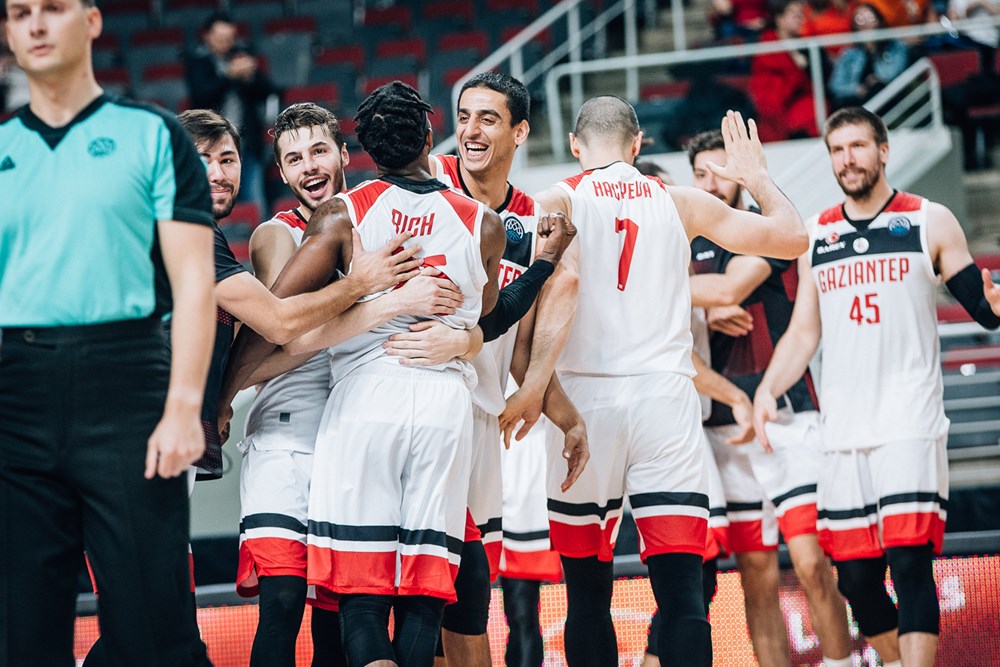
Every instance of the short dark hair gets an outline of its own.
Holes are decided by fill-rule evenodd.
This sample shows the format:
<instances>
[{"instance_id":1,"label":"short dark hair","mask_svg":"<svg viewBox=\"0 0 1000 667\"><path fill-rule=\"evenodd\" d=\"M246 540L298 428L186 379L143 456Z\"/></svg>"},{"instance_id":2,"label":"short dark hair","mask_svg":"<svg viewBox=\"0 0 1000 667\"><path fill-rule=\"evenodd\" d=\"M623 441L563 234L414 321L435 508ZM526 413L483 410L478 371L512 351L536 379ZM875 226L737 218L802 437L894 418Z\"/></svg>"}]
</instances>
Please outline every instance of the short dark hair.
<instances>
[{"instance_id":1,"label":"short dark hair","mask_svg":"<svg viewBox=\"0 0 1000 667\"><path fill-rule=\"evenodd\" d=\"M831 132L847 125L867 125L872 131L875 140L878 145L888 144L888 130L882 119L876 114L860 106L842 108L827 118L823 130L823 137L824 141L829 149L828 138Z\"/></svg>"},{"instance_id":2,"label":"short dark hair","mask_svg":"<svg viewBox=\"0 0 1000 667\"><path fill-rule=\"evenodd\" d=\"M280 153L278 145L279 138L287 132L304 128L315 127L322 127L333 138L338 149L344 148L345 140L338 119L332 112L316 104L310 102L294 103L280 112L275 120L273 132L273 150L276 163L280 164Z\"/></svg>"},{"instance_id":3,"label":"short dark hair","mask_svg":"<svg viewBox=\"0 0 1000 667\"><path fill-rule=\"evenodd\" d=\"M784 13L790 5L797 3L802 5L802 0L768 0L767 5L768 13L772 26L776 17Z\"/></svg>"},{"instance_id":4,"label":"short dark hair","mask_svg":"<svg viewBox=\"0 0 1000 667\"><path fill-rule=\"evenodd\" d=\"M430 128L427 115L432 109L414 88L397 80L381 86L374 91L361 103L355 116L357 137L363 148L379 166L396 169L406 166L418 158L422 151Z\"/></svg>"},{"instance_id":5,"label":"short dark hair","mask_svg":"<svg viewBox=\"0 0 1000 667\"><path fill-rule=\"evenodd\" d=\"M624 99L611 95L601 95L587 100L579 110L573 133L586 144L591 138L599 137L619 139L623 145L632 140L641 132L634 108Z\"/></svg>"},{"instance_id":6,"label":"short dark hair","mask_svg":"<svg viewBox=\"0 0 1000 667\"><path fill-rule=\"evenodd\" d=\"M217 23L221 22L235 25L235 21L231 14L222 10L215 10L208 15L203 21L200 28L200 34L203 34L207 32Z\"/></svg>"},{"instance_id":7,"label":"short dark hair","mask_svg":"<svg viewBox=\"0 0 1000 667\"><path fill-rule=\"evenodd\" d=\"M462 86L459 97L470 88L486 88L502 94L506 97L507 106L511 116L511 124L516 125L530 117L530 95L525 85L520 81L504 73L489 71L475 75Z\"/></svg>"},{"instance_id":8,"label":"short dark hair","mask_svg":"<svg viewBox=\"0 0 1000 667\"><path fill-rule=\"evenodd\" d=\"M702 132L695 135L685 144L684 149L687 153L691 166L693 167L698 154L702 152L714 150L725 150L725 145L724 140L720 130L715 129Z\"/></svg>"},{"instance_id":9,"label":"short dark hair","mask_svg":"<svg viewBox=\"0 0 1000 667\"><path fill-rule=\"evenodd\" d=\"M194 109L185 111L178 115L178 119L195 144L206 142L210 145L215 143L227 135L233 140L237 153L241 154L241 141L240 136L234 125L226 118L217 112L206 109Z\"/></svg>"}]
</instances>

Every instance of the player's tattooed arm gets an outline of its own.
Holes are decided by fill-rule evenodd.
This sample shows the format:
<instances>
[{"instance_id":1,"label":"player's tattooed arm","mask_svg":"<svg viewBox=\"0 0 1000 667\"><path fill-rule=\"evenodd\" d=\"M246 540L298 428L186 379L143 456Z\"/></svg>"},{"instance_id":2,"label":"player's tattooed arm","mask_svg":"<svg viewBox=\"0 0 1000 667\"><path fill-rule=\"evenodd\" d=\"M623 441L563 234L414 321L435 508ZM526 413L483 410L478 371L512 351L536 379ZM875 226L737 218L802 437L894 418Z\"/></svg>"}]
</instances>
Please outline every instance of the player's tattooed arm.
<instances>
[{"instance_id":1,"label":"player's tattooed arm","mask_svg":"<svg viewBox=\"0 0 1000 667\"><path fill-rule=\"evenodd\" d=\"M758 439L766 451L770 452L771 448L766 435L765 424L777 418L777 397L782 395L802 376L819 345L821 329L818 294L807 256L801 256L798 261L799 278L795 302L789 326L777 344L769 364L754 396L754 429Z\"/></svg>"},{"instance_id":2,"label":"player's tattooed arm","mask_svg":"<svg viewBox=\"0 0 1000 667\"><path fill-rule=\"evenodd\" d=\"M721 128L728 162L724 168L709 162L707 166L716 176L734 181L746 189L761 208L760 215L732 208L708 193L692 188L667 187L690 239L703 236L736 253L793 260L807 250L808 238L799 215L794 206L774 183L767 172L766 161L754 121L745 124L740 114L730 111L723 120Z\"/></svg>"},{"instance_id":3,"label":"player's tattooed arm","mask_svg":"<svg viewBox=\"0 0 1000 667\"><path fill-rule=\"evenodd\" d=\"M734 418L741 431L726 442L735 445L749 442L754 438L753 419L753 406L747 394L729 380L712 369L701 357L698 353L693 351L692 358L696 373L694 380L695 387L698 392L732 408Z\"/></svg>"}]
</instances>

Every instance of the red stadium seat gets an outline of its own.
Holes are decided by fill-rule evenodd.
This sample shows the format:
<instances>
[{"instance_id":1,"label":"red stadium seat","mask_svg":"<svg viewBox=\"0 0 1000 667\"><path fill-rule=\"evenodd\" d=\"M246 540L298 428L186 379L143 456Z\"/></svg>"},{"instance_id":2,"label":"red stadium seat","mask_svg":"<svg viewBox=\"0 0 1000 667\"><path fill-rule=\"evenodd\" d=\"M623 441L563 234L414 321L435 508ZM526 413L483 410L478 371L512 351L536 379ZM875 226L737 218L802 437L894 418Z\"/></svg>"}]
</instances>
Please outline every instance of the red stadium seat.
<instances>
[{"instance_id":1,"label":"red stadium seat","mask_svg":"<svg viewBox=\"0 0 1000 667\"><path fill-rule=\"evenodd\" d=\"M942 365L945 371L957 371L967 364L972 364L978 367L987 366L993 367L1000 366L1000 345L981 345L977 346L967 346L949 348L942 353Z\"/></svg>"},{"instance_id":2,"label":"red stadium seat","mask_svg":"<svg viewBox=\"0 0 1000 667\"><path fill-rule=\"evenodd\" d=\"M356 130L357 122L351 117L338 118L341 130L346 139L352 140L356 138Z\"/></svg>"},{"instance_id":3,"label":"red stadium seat","mask_svg":"<svg viewBox=\"0 0 1000 667\"><path fill-rule=\"evenodd\" d=\"M641 86L640 91L640 99L645 100L680 98L686 96L689 91L692 83L686 79L681 81L648 83Z\"/></svg>"},{"instance_id":4,"label":"red stadium seat","mask_svg":"<svg viewBox=\"0 0 1000 667\"><path fill-rule=\"evenodd\" d=\"M283 197L272 203L272 216L280 212L297 208L300 203L295 197Z\"/></svg>"},{"instance_id":5,"label":"red stadium seat","mask_svg":"<svg viewBox=\"0 0 1000 667\"><path fill-rule=\"evenodd\" d=\"M235 204L232 211L228 217L224 219L223 224L245 224L255 228L261 221L261 213L260 206L255 202L240 202Z\"/></svg>"},{"instance_id":6,"label":"red stadium seat","mask_svg":"<svg viewBox=\"0 0 1000 667\"><path fill-rule=\"evenodd\" d=\"M173 79L184 79L184 67L183 63L175 62L171 63L160 63L152 64L144 68L143 73L143 80L149 82Z\"/></svg>"},{"instance_id":7,"label":"red stadium seat","mask_svg":"<svg viewBox=\"0 0 1000 667\"><path fill-rule=\"evenodd\" d=\"M397 27L406 32L411 30L413 21L411 8L402 4L381 9L374 9L366 10L363 24L367 27Z\"/></svg>"},{"instance_id":8,"label":"red stadium seat","mask_svg":"<svg viewBox=\"0 0 1000 667\"><path fill-rule=\"evenodd\" d=\"M749 94L750 90L750 75L729 74L731 75L718 75L715 80L722 84L740 91Z\"/></svg>"},{"instance_id":9,"label":"red stadium seat","mask_svg":"<svg viewBox=\"0 0 1000 667\"><path fill-rule=\"evenodd\" d=\"M526 25L514 25L503 29L500 34L501 43L505 43L509 41L526 28ZM550 29L545 29L537 35L532 41L538 42L542 44L547 48L551 48L552 37Z\"/></svg>"},{"instance_id":10,"label":"red stadium seat","mask_svg":"<svg viewBox=\"0 0 1000 667\"><path fill-rule=\"evenodd\" d=\"M339 90L335 83L323 83L317 84L290 87L285 90L283 100L284 104L290 104L298 102L312 102L328 108L332 110L336 107L340 99Z\"/></svg>"},{"instance_id":11,"label":"red stadium seat","mask_svg":"<svg viewBox=\"0 0 1000 667\"><path fill-rule=\"evenodd\" d=\"M113 33L106 32L103 33L95 40L93 45L95 49L116 50L120 48L120 41L119 36Z\"/></svg>"},{"instance_id":12,"label":"red stadium seat","mask_svg":"<svg viewBox=\"0 0 1000 667\"><path fill-rule=\"evenodd\" d=\"M98 83L104 86L115 86L125 88L129 86L131 82L129 72L127 68L118 67L98 70L95 70L95 77Z\"/></svg>"},{"instance_id":13,"label":"red stadium seat","mask_svg":"<svg viewBox=\"0 0 1000 667\"><path fill-rule=\"evenodd\" d=\"M929 58L937 70L942 88L963 82L970 77L980 73L980 59L979 52L969 49L929 54Z\"/></svg>"},{"instance_id":14,"label":"red stadium seat","mask_svg":"<svg viewBox=\"0 0 1000 667\"><path fill-rule=\"evenodd\" d=\"M294 17L286 17L273 19L266 22L264 26L264 30L266 34L271 35L282 33L306 33L312 35L316 34L317 30L317 24L316 19L312 16L298 16Z\"/></svg>"},{"instance_id":15,"label":"red stadium seat","mask_svg":"<svg viewBox=\"0 0 1000 667\"><path fill-rule=\"evenodd\" d=\"M465 75L470 69L466 67L461 67L459 68L455 68L445 71L442 77L442 83L449 88L453 87L461 77Z\"/></svg>"},{"instance_id":16,"label":"red stadium seat","mask_svg":"<svg viewBox=\"0 0 1000 667\"><path fill-rule=\"evenodd\" d=\"M333 47L325 48L316 55L314 65L321 66L337 65L345 63L352 63L358 71L362 70L365 60L365 56L364 51L361 46L355 45L349 45L345 46Z\"/></svg>"},{"instance_id":17,"label":"red stadium seat","mask_svg":"<svg viewBox=\"0 0 1000 667\"><path fill-rule=\"evenodd\" d=\"M460 19L471 25L475 22L475 8L473 3L468 0L457 2L453 0L436 0L425 3L422 14L423 19L430 21L438 19Z\"/></svg>"},{"instance_id":18,"label":"red stadium seat","mask_svg":"<svg viewBox=\"0 0 1000 667\"><path fill-rule=\"evenodd\" d=\"M134 46L176 46L180 49L184 44L184 33L182 28L178 27L165 27L161 28L153 28L135 31L131 37L130 43Z\"/></svg>"},{"instance_id":19,"label":"red stadium seat","mask_svg":"<svg viewBox=\"0 0 1000 667\"><path fill-rule=\"evenodd\" d=\"M511 10L522 10L529 13L534 14L538 13L539 7L537 0L487 0L486 5L487 11L494 12L501 12Z\"/></svg>"},{"instance_id":20,"label":"red stadium seat","mask_svg":"<svg viewBox=\"0 0 1000 667\"><path fill-rule=\"evenodd\" d=\"M362 89L365 95L369 94L379 87L395 80L399 80L415 88L418 88L418 79L416 74L410 73L401 73L397 75L374 77L366 78Z\"/></svg>"},{"instance_id":21,"label":"red stadium seat","mask_svg":"<svg viewBox=\"0 0 1000 667\"><path fill-rule=\"evenodd\" d=\"M487 35L483 30L447 34L440 37L437 42L436 48L437 52L460 51L466 50L475 51L482 57L486 57L489 47L489 40Z\"/></svg>"},{"instance_id":22,"label":"red stadium seat","mask_svg":"<svg viewBox=\"0 0 1000 667\"><path fill-rule=\"evenodd\" d=\"M367 175L373 175L376 171L376 165L370 156L365 151L354 151L351 155L349 164L345 168L345 172L352 174L356 174L361 172ZM357 184L353 182L349 185Z\"/></svg>"},{"instance_id":23,"label":"red stadium seat","mask_svg":"<svg viewBox=\"0 0 1000 667\"><path fill-rule=\"evenodd\" d=\"M149 13L152 8L152 4L150 0L105 0L100 3L100 8L103 15L116 15L138 13Z\"/></svg>"},{"instance_id":24,"label":"red stadium seat","mask_svg":"<svg viewBox=\"0 0 1000 667\"><path fill-rule=\"evenodd\" d=\"M421 62L426 61L427 54L425 40L418 38L409 38L405 39L393 39L380 42L376 47L376 56L379 58L395 58L409 56L414 56Z\"/></svg>"}]
</instances>

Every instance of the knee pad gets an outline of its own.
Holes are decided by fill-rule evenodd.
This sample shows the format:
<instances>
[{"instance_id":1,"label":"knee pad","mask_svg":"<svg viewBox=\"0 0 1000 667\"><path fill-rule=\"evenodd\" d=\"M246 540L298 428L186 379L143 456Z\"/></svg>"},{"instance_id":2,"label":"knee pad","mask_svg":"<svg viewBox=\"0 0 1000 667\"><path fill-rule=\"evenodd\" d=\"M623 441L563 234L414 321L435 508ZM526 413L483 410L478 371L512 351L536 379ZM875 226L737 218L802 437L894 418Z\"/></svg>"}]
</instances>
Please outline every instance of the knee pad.
<instances>
[{"instance_id":1,"label":"knee pad","mask_svg":"<svg viewBox=\"0 0 1000 667\"><path fill-rule=\"evenodd\" d=\"M838 574L838 589L851 606L852 612L862 634L867 637L875 636L894 629L898 626L899 620L897 610L885 588L884 579L887 565L884 557L849 560L836 562Z\"/></svg>"},{"instance_id":2,"label":"knee pad","mask_svg":"<svg viewBox=\"0 0 1000 667\"><path fill-rule=\"evenodd\" d=\"M482 541L465 542L462 549L462 558L455 584L458 601L446 607L442 621L442 627L451 632L464 635L481 635L487 632L490 598L490 575L489 564Z\"/></svg>"},{"instance_id":3,"label":"knee pad","mask_svg":"<svg viewBox=\"0 0 1000 667\"><path fill-rule=\"evenodd\" d=\"M940 608L932 569L933 555L931 544L921 546L909 547L895 547L887 549L887 556L892 580L898 598L899 610L899 635L914 631L939 634Z\"/></svg>"}]
</instances>

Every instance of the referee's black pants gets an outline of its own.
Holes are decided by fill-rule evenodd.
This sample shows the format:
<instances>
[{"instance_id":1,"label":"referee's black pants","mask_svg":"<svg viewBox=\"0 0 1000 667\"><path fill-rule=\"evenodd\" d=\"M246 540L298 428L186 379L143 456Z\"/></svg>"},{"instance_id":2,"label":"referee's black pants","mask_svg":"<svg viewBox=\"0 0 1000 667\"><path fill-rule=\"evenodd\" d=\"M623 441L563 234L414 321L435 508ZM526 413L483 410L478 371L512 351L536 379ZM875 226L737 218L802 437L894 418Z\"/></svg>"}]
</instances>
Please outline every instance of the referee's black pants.
<instances>
[{"instance_id":1,"label":"referee's black pants","mask_svg":"<svg viewBox=\"0 0 1000 667\"><path fill-rule=\"evenodd\" d=\"M183 666L209 664L196 624L188 567L189 510L185 477L146 480L143 475L147 440L162 415L169 375L169 357L158 320L141 320L90 326L2 330L0 341L0 665L10 667L74 665L73 637L77 580L86 548L99 590L99 619L110 665Z\"/></svg>"}]
</instances>

